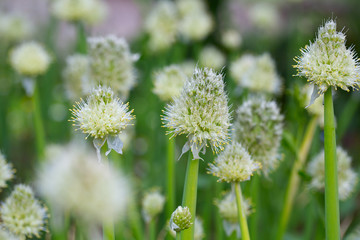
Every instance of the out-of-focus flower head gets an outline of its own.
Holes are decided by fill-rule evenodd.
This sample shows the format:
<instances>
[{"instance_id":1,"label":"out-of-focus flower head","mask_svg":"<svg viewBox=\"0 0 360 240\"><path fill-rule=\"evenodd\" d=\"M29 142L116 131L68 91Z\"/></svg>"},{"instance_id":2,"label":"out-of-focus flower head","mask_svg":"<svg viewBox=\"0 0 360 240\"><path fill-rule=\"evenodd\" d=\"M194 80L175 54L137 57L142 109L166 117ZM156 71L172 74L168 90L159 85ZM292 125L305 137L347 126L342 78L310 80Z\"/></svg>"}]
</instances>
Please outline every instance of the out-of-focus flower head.
<instances>
[{"instance_id":1,"label":"out-of-focus flower head","mask_svg":"<svg viewBox=\"0 0 360 240\"><path fill-rule=\"evenodd\" d=\"M205 46L201 51L199 57L199 64L204 67L212 68L216 70L220 70L225 66L226 60L225 56L224 55L220 50L213 46Z\"/></svg>"},{"instance_id":2,"label":"out-of-focus flower head","mask_svg":"<svg viewBox=\"0 0 360 240\"><path fill-rule=\"evenodd\" d=\"M339 200L346 200L355 190L358 179L357 173L351 168L351 163L352 159L343 148L337 147L336 154L337 152L338 170L338 182ZM324 151L322 151L309 163L308 168L308 172L310 176L311 174L312 179L310 183L310 187L319 190L323 190L325 187L325 168Z\"/></svg>"},{"instance_id":3,"label":"out-of-focus flower head","mask_svg":"<svg viewBox=\"0 0 360 240\"><path fill-rule=\"evenodd\" d=\"M194 159L199 159L199 152L205 150L208 142L211 146L213 151L217 152L223 149L223 145L227 143L229 139L228 129L230 125L230 116L227 96L224 90L223 75L208 68L196 68L192 77L188 78L179 97L175 98L173 102L166 106L163 118L164 126L170 130L167 132L173 136L184 134L188 135L188 142L184 145L182 153L192 150Z\"/></svg>"},{"instance_id":4,"label":"out-of-focus flower head","mask_svg":"<svg viewBox=\"0 0 360 240\"><path fill-rule=\"evenodd\" d=\"M0 227L0 239L3 240L20 240L20 239L4 228L2 227Z\"/></svg>"},{"instance_id":5,"label":"out-of-focus flower head","mask_svg":"<svg viewBox=\"0 0 360 240\"><path fill-rule=\"evenodd\" d=\"M12 165L6 162L4 155L0 152L0 193L3 187L4 189L7 185L6 182L14 177L14 170L12 169Z\"/></svg>"},{"instance_id":6,"label":"out-of-focus flower head","mask_svg":"<svg viewBox=\"0 0 360 240\"><path fill-rule=\"evenodd\" d=\"M113 168L112 165L105 165L97 162L96 154L79 143L73 142L67 145L50 145L46 152L46 162L39 172L37 182L37 187L41 195L49 201L50 205L55 209L62 211L66 211L83 220L92 223L99 223L118 220L124 217L128 203L132 197L130 183L118 170Z\"/></svg>"},{"instance_id":7,"label":"out-of-focus flower head","mask_svg":"<svg viewBox=\"0 0 360 240\"><path fill-rule=\"evenodd\" d=\"M158 189L153 189L155 190L151 190L145 194L142 200L142 210L143 216L146 222L149 222L155 218L156 216L162 212L165 202L165 198L160 192Z\"/></svg>"},{"instance_id":8,"label":"out-of-focus flower head","mask_svg":"<svg viewBox=\"0 0 360 240\"><path fill-rule=\"evenodd\" d=\"M45 231L45 226L47 215L47 209L41 205L39 201L35 198L32 189L28 186L21 184L16 185L13 191L9 197L2 203L0 210L0 216L2 220L2 226L9 231L14 234L21 239L35 237L39 238L42 231Z\"/></svg>"},{"instance_id":9,"label":"out-of-focus flower head","mask_svg":"<svg viewBox=\"0 0 360 240\"><path fill-rule=\"evenodd\" d=\"M135 79L135 75L134 62L139 59L139 54L132 54L128 44L124 38L119 38L113 35L109 35L105 37L92 37L88 39L88 49L90 61L91 76L96 83L111 87L115 92L120 94L120 98L124 100L128 97L130 91L134 86L136 82Z\"/></svg>"},{"instance_id":10,"label":"out-of-focus flower head","mask_svg":"<svg viewBox=\"0 0 360 240\"><path fill-rule=\"evenodd\" d=\"M7 42L17 42L23 40L27 38L32 34L33 30L33 26L29 20L18 14L12 14L0 13L0 41Z\"/></svg>"},{"instance_id":11,"label":"out-of-focus flower head","mask_svg":"<svg viewBox=\"0 0 360 240\"><path fill-rule=\"evenodd\" d=\"M255 27L260 30L265 32L270 33L276 32L279 28L281 22L279 10L278 10L277 6L272 3L260 2L259 2L250 7L249 12L249 17Z\"/></svg>"},{"instance_id":12,"label":"out-of-focus flower head","mask_svg":"<svg viewBox=\"0 0 360 240\"><path fill-rule=\"evenodd\" d=\"M262 167L262 172L266 175L276 168L281 158L278 153L282 136L283 128L283 117L280 113L280 110L275 101L266 101L264 97L252 96L247 100L236 110L236 114L233 131L233 139L243 145L247 149L254 160L261 163Z\"/></svg>"},{"instance_id":13,"label":"out-of-focus flower head","mask_svg":"<svg viewBox=\"0 0 360 240\"><path fill-rule=\"evenodd\" d=\"M225 30L221 35L221 42L223 45L225 47L230 50L232 50L236 49L240 47L242 43L242 37L240 33L236 30L232 29L227 29L229 30Z\"/></svg>"},{"instance_id":14,"label":"out-of-focus flower head","mask_svg":"<svg viewBox=\"0 0 360 240\"><path fill-rule=\"evenodd\" d=\"M179 96L187 77L183 71L180 66L173 64L175 65L171 65L164 68L159 71L155 72L154 77L154 87L153 92L157 95L158 95L161 100L165 101L169 101L173 99L174 97L178 97Z\"/></svg>"},{"instance_id":15,"label":"out-of-focus flower head","mask_svg":"<svg viewBox=\"0 0 360 240\"><path fill-rule=\"evenodd\" d=\"M67 21L76 22L78 21L93 25L93 24L97 24L102 21L105 17L107 12L107 7L104 1L100 0L53 0L52 7L53 14L57 17L63 20Z\"/></svg>"},{"instance_id":16,"label":"out-of-focus flower head","mask_svg":"<svg viewBox=\"0 0 360 240\"><path fill-rule=\"evenodd\" d=\"M194 235L194 240L201 240L205 238L205 234L203 225L203 221L198 217L195 218Z\"/></svg>"}]
</instances>

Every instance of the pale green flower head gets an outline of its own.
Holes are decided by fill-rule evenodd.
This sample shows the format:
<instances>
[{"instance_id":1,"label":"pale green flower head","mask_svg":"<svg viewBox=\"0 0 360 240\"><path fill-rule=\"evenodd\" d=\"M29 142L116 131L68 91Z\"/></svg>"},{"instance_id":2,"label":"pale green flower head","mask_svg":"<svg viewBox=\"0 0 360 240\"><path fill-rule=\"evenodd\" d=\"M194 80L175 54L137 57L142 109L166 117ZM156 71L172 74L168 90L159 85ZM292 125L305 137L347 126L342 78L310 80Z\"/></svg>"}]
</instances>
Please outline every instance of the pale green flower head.
<instances>
[{"instance_id":1,"label":"pale green flower head","mask_svg":"<svg viewBox=\"0 0 360 240\"><path fill-rule=\"evenodd\" d=\"M174 97L178 97L180 94L187 77L186 75L180 66L176 65L171 65L166 67L159 71L155 72L154 81L154 87L153 92L163 101L169 101L173 99Z\"/></svg>"},{"instance_id":2,"label":"pale green flower head","mask_svg":"<svg viewBox=\"0 0 360 240\"><path fill-rule=\"evenodd\" d=\"M294 66L298 71L298 76L304 76L310 84L313 84L317 87L313 90L321 95L330 87L339 88L348 91L350 87L357 88L359 83L359 73L360 69L357 57L355 51L351 48L346 48L345 44L346 38L344 33L336 31L336 22L332 19L327 21L324 25L319 28L317 37L315 41L301 50L302 55L294 59L298 64Z\"/></svg>"},{"instance_id":3,"label":"pale green flower head","mask_svg":"<svg viewBox=\"0 0 360 240\"><path fill-rule=\"evenodd\" d=\"M228 129L230 125L230 116L227 96L224 90L223 75L208 68L196 68L192 77L188 78L179 97L175 98L173 102L167 105L165 109L163 118L164 126L169 129L168 133L173 137L178 135L185 134L188 136L188 141L183 148L183 153L191 149L195 159L199 159L199 152L206 149L207 143L212 147L213 151L217 152L223 150L223 146L228 142L229 138Z\"/></svg>"},{"instance_id":4,"label":"pale green flower head","mask_svg":"<svg viewBox=\"0 0 360 240\"><path fill-rule=\"evenodd\" d=\"M3 188L7 187L7 183L6 182L14 177L14 170L12 169L12 165L6 162L6 160L3 154L0 151L0 193L2 189Z\"/></svg>"},{"instance_id":5,"label":"pale green flower head","mask_svg":"<svg viewBox=\"0 0 360 240\"><path fill-rule=\"evenodd\" d=\"M171 230L178 232L187 229L193 224L192 221L192 217L189 208L187 207L178 206L178 208L172 213L170 221L170 226Z\"/></svg>"},{"instance_id":6,"label":"pale green flower head","mask_svg":"<svg viewBox=\"0 0 360 240\"><path fill-rule=\"evenodd\" d=\"M240 33L237 30L233 29L226 29L221 35L221 42L223 46L230 50L232 50L236 49L240 47L242 43L242 37Z\"/></svg>"},{"instance_id":7,"label":"pale green flower head","mask_svg":"<svg viewBox=\"0 0 360 240\"><path fill-rule=\"evenodd\" d=\"M35 237L39 238L42 231L45 231L45 226L47 215L47 209L41 205L39 201L35 199L32 189L28 186L21 184L15 186L15 188L9 197L2 204L0 210L0 214L2 221L2 225L8 230L20 238L31 237Z\"/></svg>"},{"instance_id":8,"label":"pale green flower head","mask_svg":"<svg viewBox=\"0 0 360 240\"><path fill-rule=\"evenodd\" d=\"M113 35L109 35L105 37L92 37L88 39L88 49L90 61L91 76L96 83L109 86L113 89L113 91L120 94L121 99L127 99L129 92L134 86L136 82L135 79L135 72L134 63L139 57L139 55L131 53L128 44L124 38L119 38Z\"/></svg>"},{"instance_id":9,"label":"pale green flower head","mask_svg":"<svg viewBox=\"0 0 360 240\"><path fill-rule=\"evenodd\" d=\"M142 210L143 216L146 222L148 222L155 218L155 217L163 211L163 209L165 202L165 198L160 192L160 191L155 189L150 191L145 194L142 200Z\"/></svg>"},{"instance_id":10,"label":"pale green flower head","mask_svg":"<svg viewBox=\"0 0 360 240\"><path fill-rule=\"evenodd\" d=\"M176 41L177 29L178 28L177 21L178 22L176 5L171 1L167 1L161 0L163 1L158 1L151 11L145 22L145 29L149 36L150 37L149 42L149 49L153 51L162 51L168 48Z\"/></svg>"},{"instance_id":11,"label":"pale green flower head","mask_svg":"<svg viewBox=\"0 0 360 240\"><path fill-rule=\"evenodd\" d=\"M336 151L337 155L338 167L337 165L338 171L338 191L340 200L345 200L355 191L358 180L357 174L351 167L351 163L352 159L343 148L337 147ZM310 187L317 190L324 190L325 186L325 168L324 151L322 151L309 163L308 168L308 172L312 179L310 183Z\"/></svg>"},{"instance_id":12,"label":"pale green flower head","mask_svg":"<svg viewBox=\"0 0 360 240\"><path fill-rule=\"evenodd\" d=\"M215 69L215 70L219 70L223 68L225 66L226 60L226 59L223 53L218 49L214 46L209 45L209 46L204 47L201 51L199 57L199 64L202 66Z\"/></svg>"},{"instance_id":13,"label":"pale green flower head","mask_svg":"<svg viewBox=\"0 0 360 240\"><path fill-rule=\"evenodd\" d=\"M26 38L30 36L33 31L33 26L29 20L17 14L7 14L1 11L0 16L0 41L11 42L15 42L26 39Z\"/></svg>"},{"instance_id":14,"label":"pale green flower head","mask_svg":"<svg viewBox=\"0 0 360 240\"><path fill-rule=\"evenodd\" d=\"M65 68L63 72L63 76L65 83L65 87L67 95L70 99L76 99L83 95L88 94L93 86L91 82L89 74L90 74L90 65L89 58L85 55L80 54L76 54L68 57L67 56Z\"/></svg>"},{"instance_id":15,"label":"pale green flower head","mask_svg":"<svg viewBox=\"0 0 360 240\"><path fill-rule=\"evenodd\" d=\"M130 123L133 118L134 120L134 115L132 115L133 110L129 110L128 104L124 104L114 93L111 88L100 86L94 89L85 101L81 99L71 111L73 115L70 121L74 122L73 126L75 126L84 133L94 138L94 146L96 147L99 157L100 155L100 150L107 139L109 149L106 153L107 156L113 148L117 153L122 153L122 148L123 144L119 137L119 135Z\"/></svg>"},{"instance_id":16,"label":"pale green flower head","mask_svg":"<svg viewBox=\"0 0 360 240\"><path fill-rule=\"evenodd\" d=\"M276 169L281 158L278 153L278 149L282 138L283 126L283 117L280 113L280 110L275 101L268 101L263 97L253 96L247 100L236 110L236 114L233 131L233 139L238 142L239 142L247 149L253 160L260 163L262 167L262 171L266 176L270 172Z\"/></svg>"},{"instance_id":17,"label":"pale green flower head","mask_svg":"<svg viewBox=\"0 0 360 240\"><path fill-rule=\"evenodd\" d=\"M10 52L10 63L13 68L20 74L26 76L35 76L43 74L47 71L51 61L51 57L41 44L31 41L33 42L26 42L21 44L15 48Z\"/></svg>"},{"instance_id":18,"label":"pale green flower head","mask_svg":"<svg viewBox=\"0 0 360 240\"><path fill-rule=\"evenodd\" d=\"M209 164L208 173L212 174L220 179L218 181L231 183L232 182L238 182L250 180L250 178L256 170L260 168L260 163L253 161L251 157L247 151L240 143L236 142L232 142L232 144L226 146L224 151L219 154L215 160L214 164Z\"/></svg>"}]
</instances>

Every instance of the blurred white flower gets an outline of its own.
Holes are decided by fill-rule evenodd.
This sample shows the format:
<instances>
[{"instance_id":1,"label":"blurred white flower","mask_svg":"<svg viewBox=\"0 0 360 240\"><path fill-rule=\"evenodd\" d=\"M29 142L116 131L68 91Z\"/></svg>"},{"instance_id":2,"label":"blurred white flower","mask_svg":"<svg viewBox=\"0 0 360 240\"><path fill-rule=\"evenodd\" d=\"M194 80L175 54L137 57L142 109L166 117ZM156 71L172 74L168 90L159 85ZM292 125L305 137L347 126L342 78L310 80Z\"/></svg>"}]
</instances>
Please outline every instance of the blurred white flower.
<instances>
[{"instance_id":1,"label":"blurred white flower","mask_svg":"<svg viewBox=\"0 0 360 240\"><path fill-rule=\"evenodd\" d=\"M14 177L14 170L12 169L12 165L6 162L6 160L3 154L0 151L0 193L3 187L4 188L7 186L6 182Z\"/></svg>"},{"instance_id":2,"label":"blurred white flower","mask_svg":"<svg viewBox=\"0 0 360 240\"><path fill-rule=\"evenodd\" d=\"M238 31L233 29L227 29L229 30L225 30L221 35L221 43L227 48L231 50L236 49L240 47L242 43L242 37Z\"/></svg>"},{"instance_id":3,"label":"blurred white flower","mask_svg":"<svg viewBox=\"0 0 360 240\"><path fill-rule=\"evenodd\" d=\"M220 70L225 66L226 60L225 56L224 55L220 50L213 46L205 46L201 51L199 57L199 64L204 67L212 68L216 70Z\"/></svg>"},{"instance_id":4,"label":"blurred white flower","mask_svg":"<svg viewBox=\"0 0 360 240\"><path fill-rule=\"evenodd\" d=\"M17 42L25 39L31 35L33 31L33 26L29 20L18 14L9 14L1 12L0 15L0 41L9 42Z\"/></svg>"},{"instance_id":5,"label":"blurred white flower","mask_svg":"<svg viewBox=\"0 0 360 240\"><path fill-rule=\"evenodd\" d=\"M142 210L143 216L146 222L150 222L152 220L159 214L162 212L165 202L165 197L161 194L159 190L150 190L149 192L145 193L145 194L142 200Z\"/></svg>"},{"instance_id":6,"label":"blurred white flower","mask_svg":"<svg viewBox=\"0 0 360 240\"><path fill-rule=\"evenodd\" d=\"M194 235L194 240L201 240L205 238L205 234L203 226L203 221L198 217L195 218Z\"/></svg>"},{"instance_id":7,"label":"blurred white flower","mask_svg":"<svg viewBox=\"0 0 360 240\"><path fill-rule=\"evenodd\" d=\"M265 32L270 33L276 32L279 28L281 22L280 13L276 6L273 3L259 2L250 7L249 11L249 15L250 19L254 25L254 26L260 30Z\"/></svg>"},{"instance_id":8,"label":"blurred white flower","mask_svg":"<svg viewBox=\"0 0 360 240\"><path fill-rule=\"evenodd\" d=\"M4 228L2 227L0 227L0 240L20 240L19 238L14 235Z\"/></svg>"}]
</instances>

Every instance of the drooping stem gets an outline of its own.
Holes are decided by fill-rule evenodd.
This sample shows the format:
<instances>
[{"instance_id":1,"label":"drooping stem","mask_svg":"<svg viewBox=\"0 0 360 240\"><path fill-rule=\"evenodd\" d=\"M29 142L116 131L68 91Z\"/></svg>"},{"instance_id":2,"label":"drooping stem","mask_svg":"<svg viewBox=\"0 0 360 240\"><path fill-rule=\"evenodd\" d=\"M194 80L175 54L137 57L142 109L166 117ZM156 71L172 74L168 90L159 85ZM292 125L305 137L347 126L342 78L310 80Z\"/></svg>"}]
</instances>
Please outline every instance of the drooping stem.
<instances>
[{"instance_id":1,"label":"drooping stem","mask_svg":"<svg viewBox=\"0 0 360 240\"><path fill-rule=\"evenodd\" d=\"M299 187L300 182L300 178L298 174L299 170L303 167L305 162L313 139L317 124L317 116L314 116L310 121L306 129L304 137L302 143L298 152L297 157L293 165L290 176L285 195L285 199L282 211L278 230L276 239L279 240L283 239L283 236L286 230L289 219L292 209L295 197Z\"/></svg>"},{"instance_id":2,"label":"drooping stem","mask_svg":"<svg viewBox=\"0 0 360 240\"><path fill-rule=\"evenodd\" d=\"M189 153L188 163L186 172L184 189L183 194L182 206L187 206L189 209L192 217L194 220L196 216L196 212L197 190L198 175L199 163L199 159L192 159L193 157L191 151ZM194 221L190 228L182 231L181 234L180 239L183 240L193 240L194 238L194 233L195 221Z\"/></svg>"},{"instance_id":3,"label":"drooping stem","mask_svg":"<svg viewBox=\"0 0 360 240\"><path fill-rule=\"evenodd\" d=\"M166 185L167 189L167 196L166 215L166 219L170 219L172 213L175 209L175 160L174 158L175 140L176 139L172 138L168 140L167 145L167 181Z\"/></svg>"},{"instance_id":4,"label":"drooping stem","mask_svg":"<svg viewBox=\"0 0 360 240\"><path fill-rule=\"evenodd\" d=\"M248 226L246 217L242 204L242 195L241 191L240 182L239 182L234 183L234 184L236 196L236 200L238 212L238 218L240 226L242 238L242 240L250 240L250 238Z\"/></svg>"},{"instance_id":5,"label":"drooping stem","mask_svg":"<svg viewBox=\"0 0 360 240\"><path fill-rule=\"evenodd\" d=\"M336 156L336 141L335 128L334 113L332 95L332 88L327 88L329 89L325 92L324 101L324 141L325 163L325 207L326 229L326 240L336 240L340 239L340 220L339 213L338 190L337 161Z\"/></svg>"},{"instance_id":6,"label":"drooping stem","mask_svg":"<svg viewBox=\"0 0 360 240\"><path fill-rule=\"evenodd\" d=\"M33 107L33 117L35 133L35 138L37 154L38 160L41 161L42 160L44 156L45 142L45 135L43 122L42 118L40 100L39 93L38 84L35 79L35 81L34 92L32 98L31 96Z\"/></svg>"}]
</instances>

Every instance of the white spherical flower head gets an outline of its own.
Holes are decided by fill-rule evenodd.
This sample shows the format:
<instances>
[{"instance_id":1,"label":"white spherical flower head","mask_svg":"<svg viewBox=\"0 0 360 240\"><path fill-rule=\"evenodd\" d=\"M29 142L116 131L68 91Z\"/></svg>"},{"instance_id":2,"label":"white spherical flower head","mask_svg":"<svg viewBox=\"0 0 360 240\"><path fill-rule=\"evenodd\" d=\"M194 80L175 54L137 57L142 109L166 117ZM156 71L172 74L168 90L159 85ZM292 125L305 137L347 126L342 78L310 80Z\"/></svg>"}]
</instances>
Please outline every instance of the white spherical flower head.
<instances>
[{"instance_id":1,"label":"white spherical flower head","mask_svg":"<svg viewBox=\"0 0 360 240\"><path fill-rule=\"evenodd\" d=\"M144 195L144 196L142 200L142 210L143 216L146 222L149 222L162 212L164 205L165 201L165 197L157 190L153 190L148 192Z\"/></svg>"},{"instance_id":2,"label":"white spherical flower head","mask_svg":"<svg viewBox=\"0 0 360 240\"><path fill-rule=\"evenodd\" d=\"M33 30L33 26L32 26L30 21L22 16L14 14L6 14L2 12L1 14L0 12L0 41L13 42L20 41L30 36Z\"/></svg>"},{"instance_id":3,"label":"white spherical flower head","mask_svg":"<svg viewBox=\"0 0 360 240\"><path fill-rule=\"evenodd\" d=\"M282 137L283 127L283 117L280 113L280 110L275 101L267 101L262 97L253 96L242 104L236 111L236 117L234 123L233 137L235 141L240 142L248 151L254 160L261 163L262 167L262 172L266 175L271 171L275 169L280 161L280 157L278 151Z\"/></svg>"},{"instance_id":4,"label":"white spherical flower head","mask_svg":"<svg viewBox=\"0 0 360 240\"><path fill-rule=\"evenodd\" d=\"M96 24L100 22L106 17L107 7L103 1L99 0L54 0L52 4L52 10L54 15L59 18L63 20L72 22L81 21L88 24Z\"/></svg>"},{"instance_id":5,"label":"white spherical flower head","mask_svg":"<svg viewBox=\"0 0 360 240\"><path fill-rule=\"evenodd\" d=\"M14 170L12 169L12 165L6 162L4 155L1 154L1 151L0 154L0 193L3 187L4 189L7 185L6 182L14 177Z\"/></svg>"},{"instance_id":6,"label":"white spherical flower head","mask_svg":"<svg viewBox=\"0 0 360 240\"><path fill-rule=\"evenodd\" d=\"M187 77L179 65L170 65L161 70L156 72L154 78L154 87L153 92L157 95L158 95L161 100L165 101L169 101L173 99L174 97L178 97L179 96Z\"/></svg>"},{"instance_id":7,"label":"white spherical flower head","mask_svg":"<svg viewBox=\"0 0 360 240\"><path fill-rule=\"evenodd\" d=\"M74 55L70 56L66 59L66 66L63 72L63 76L65 83L65 87L67 95L70 99L74 99L89 93L92 88L94 84L92 84L89 76L90 72L89 58L85 55L79 54Z\"/></svg>"},{"instance_id":8,"label":"white spherical flower head","mask_svg":"<svg viewBox=\"0 0 360 240\"><path fill-rule=\"evenodd\" d=\"M179 14L178 31L182 37L188 40L194 40L196 41L203 40L213 29L214 24L211 16L208 12L206 8L205 3L201 0L194 1L192 0L181 0L176 2Z\"/></svg>"},{"instance_id":9,"label":"white spherical flower head","mask_svg":"<svg viewBox=\"0 0 360 240\"><path fill-rule=\"evenodd\" d=\"M94 146L96 147L99 157L100 155L100 149L107 140L109 150L105 153L108 155L112 149L121 154L122 152L122 143L118 135L130 124L130 121L135 118L132 114L133 110L129 110L128 104L123 104L120 99L115 96L114 92L109 88L100 86L94 89L86 101L82 100L71 110L73 116L71 121L73 121L75 126L84 133L94 138Z\"/></svg>"},{"instance_id":10,"label":"white spherical flower head","mask_svg":"<svg viewBox=\"0 0 360 240\"><path fill-rule=\"evenodd\" d=\"M223 45L224 46L229 49L236 49L240 47L242 43L242 37L238 31L233 29L229 29L225 31L224 31L221 36L221 41Z\"/></svg>"},{"instance_id":11,"label":"white spherical flower head","mask_svg":"<svg viewBox=\"0 0 360 240\"><path fill-rule=\"evenodd\" d=\"M357 182L358 182L358 178L357 174L351 167L351 158L343 148L337 147L336 153L337 151L338 169L338 182L339 200L345 200L355 191ZM310 183L310 187L319 190L323 190L325 187L325 168L324 151L322 151L309 163L308 168L308 172L310 176L311 174L312 179Z\"/></svg>"},{"instance_id":12,"label":"white spherical flower head","mask_svg":"<svg viewBox=\"0 0 360 240\"><path fill-rule=\"evenodd\" d=\"M149 42L149 49L152 51L162 51L168 48L176 41L177 27L177 11L176 6L173 2L169 1L165 1L161 0L163 1L158 1L151 11L145 22L145 29L149 36L150 37Z\"/></svg>"},{"instance_id":13,"label":"white spherical flower head","mask_svg":"<svg viewBox=\"0 0 360 240\"><path fill-rule=\"evenodd\" d=\"M171 230L178 232L189 228L192 224L192 217L190 211L188 207L184 207L180 206L172 213L170 221L170 226Z\"/></svg>"},{"instance_id":14,"label":"white spherical flower head","mask_svg":"<svg viewBox=\"0 0 360 240\"><path fill-rule=\"evenodd\" d=\"M40 169L36 183L36 185L40 193L49 203L55 209L70 213L75 217L90 223L101 223L107 221L114 221L122 219L124 217L128 204L132 197L130 183L121 173L111 165L98 164L95 154L80 143L73 142L67 145L57 145L47 149L46 154L46 164Z\"/></svg>"},{"instance_id":15,"label":"white spherical flower head","mask_svg":"<svg viewBox=\"0 0 360 240\"><path fill-rule=\"evenodd\" d=\"M35 42L25 42L18 46L10 52L10 62L12 67L20 74L26 76L35 76L43 74L47 71L51 61L51 57L43 47L39 43Z\"/></svg>"},{"instance_id":16,"label":"white spherical flower head","mask_svg":"<svg viewBox=\"0 0 360 240\"><path fill-rule=\"evenodd\" d=\"M302 55L295 58L297 65L293 66L298 69L298 75L306 77L309 83L317 87L313 90L319 95L323 94L329 87L339 87L348 92L350 87L355 88L358 86L360 69L356 54L352 48L346 48L345 43L345 34L341 32L336 32L336 23L334 20L330 20L325 23L325 25L319 28L316 40L308 46L303 49L301 49Z\"/></svg>"},{"instance_id":17,"label":"white spherical flower head","mask_svg":"<svg viewBox=\"0 0 360 240\"><path fill-rule=\"evenodd\" d=\"M17 236L21 238L30 237L28 238L35 237L40 238L41 231L45 231L45 221L47 217L47 212L46 208L41 205L38 200L35 199L32 189L28 186L20 184L15 186L15 188L11 194L2 204L0 210L0 214L2 221L2 225L8 230Z\"/></svg>"},{"instance_id":18,"label":"white spherical flower head","mask_svg":"<svg viewBox=\"0 0 360 240\"><path fill-rule=\"evenodd\" d=\"M218 181L231 183L232 182L238 182L250 180L250 178L256 170L260 168L260 163L254 162L249 154L243 146L240 143L234 142L230 145L227 145L224 151L219 154L215 160L214 164L209 164L209 168L208 173L212 174L220 179Z\"/></svg>"},{"instance_id":19,"label":"white spherical flower head","mask_svg":"<svg viewBox=\"0 0 360 240\"><path fill-rule=\"evenodd\" d=\"M113 35L110 35L105 37L93 37L88 39L88 49L90 61L91 75L94 81L101 84L109 86L116 92L120 94L121 99L127 99L129 92L135 85L135 70L133 64L139 57L139 55L131 53L128 44L124 38L119 38Z\"/></svg>"},{"instance_id":20,"label":"white spherical flower head","mask_svg":"<svg viewBox=\"0 0 360 240\"><path fill-rule=\"evenodd\" d=\"M168 133L172 134L172 137L183 134L188 135L188 141L183 148L183 153L191 149L194 159L199 159L199 153L201 150L205 151L207 143L210 143L212 150L216 152L223 149L223 145L227 143L229 139L228 129L230 125L230 116L227 96L224 90L223 75L208 68L201 69L197 67L192 77L188 78L179 97L175 98L173 102L166 106L163 119L165 127L169 129Z\"/></svg>"},{"instance_id":21,"label":"white spherical flower head","mask_svg":"<svg viewBox=\"0 0 360 240\"><path fill-rule=\"evenodd\" d=\"M276 94L281 91L281 79L278 74L276 70L275 62L268 53L264 53L264 54L257 56L246 54L240 58L231 63L230 68L230 75L232 76L239 86L244 87L256 92L263 92L267 93Z\"/></svg>"},{"instance_id":22,"label":"white spherical flower head","mask_svg":"<svg viewBox=\"0 0 360 240\"><path fill-rule=\"evenodd\" d=\"M199 64L204 67L212 68L218 70L222 69L225 65L226 61L226 59L224 55L220 50L213 46L205 46L200 53L199 58Z\"/></svg>"}]
</instances>

